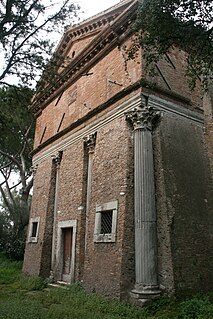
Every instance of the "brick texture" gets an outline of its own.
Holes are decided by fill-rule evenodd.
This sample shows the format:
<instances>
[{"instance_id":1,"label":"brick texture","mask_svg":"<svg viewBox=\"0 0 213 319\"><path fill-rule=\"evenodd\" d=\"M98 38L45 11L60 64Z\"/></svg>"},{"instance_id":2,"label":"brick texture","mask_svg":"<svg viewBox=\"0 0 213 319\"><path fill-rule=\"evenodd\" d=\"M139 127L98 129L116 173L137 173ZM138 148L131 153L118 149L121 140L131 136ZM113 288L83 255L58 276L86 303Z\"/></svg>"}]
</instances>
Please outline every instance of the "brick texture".
<instances>
[{"instance_id":1,"label":"brick texture","mask_svg":"<svg viewBox=\"0 0 213 319\"><path fill-rule=\"evenodd\" d=\"M74 280L82 282L86 289L110 297L127 300L135 282L134 213L134 142L132 129L127 122L124 113L111 115L125 102L140 97L143 92L147 97L155 95L178 105L180 110L188 109L199 115L203 115L203 104L199 87L193 93L189 90L185 75L186 60L183 52L175 50L157 64L155 77L151 77L146 74L140 51L136 60L128 60L125 49L131 44L131 39L125 39L112 50L108 52L95 64L88 68L88 75L84 74L46 107L42 111L37 117L36 124L34 161L38 166L35 177L31 217L40 217L40 223L37 243L26 243L26 249L23 270L26 274L48 277L51 269L51 262L56 176L56 170L52 158L55 149L63 152L59 168L57 213L55 221L56 233L54 250L56 254L59 248L58 227L60 222L69 221L77 221L74 273ZM167 292L210 290L213 284L211 268L212 262L212 184L210 176L210 166L213 170L212 117L205 115L205 132L202 125L188 118L164 112L153 133L158 241L158 273L160 289ZM95 223L96 205L118 200L118 210L116 236L116 241L112 243L97 243L93 241ZM90 210L86 221L87 180L88 170L88 150L85 146L83 138L88 134L87 129L91 133L97 133L95 149L93 155ZM67 51L71 59L88 46L97 36L93 33L68 46ZM53 270L55 280L61 280L61 273L56 266Z\"/></svg>"}]
</instances>

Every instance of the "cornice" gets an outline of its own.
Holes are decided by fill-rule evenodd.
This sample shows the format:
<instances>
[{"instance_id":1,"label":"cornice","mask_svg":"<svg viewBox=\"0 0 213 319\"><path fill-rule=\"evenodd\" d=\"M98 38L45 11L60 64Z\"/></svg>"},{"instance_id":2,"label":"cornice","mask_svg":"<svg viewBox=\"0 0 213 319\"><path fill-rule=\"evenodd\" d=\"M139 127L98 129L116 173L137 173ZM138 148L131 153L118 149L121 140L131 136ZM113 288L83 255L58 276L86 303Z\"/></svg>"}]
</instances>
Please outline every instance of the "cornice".
<instances>
[{"instance_id":1,"label":"cornice","mask_svg":"<svg viewBox=\"0 0 213 319\"><path fill-rule=\"evenodd\" d=\"M131 32L129 26L136 16L138 1L133 1L127 9L126 9L115 19L111 25L107 25L91 42L80 54L73 59L70 63L60 74L54 85L54 86L50 84L46 86L45 91L40 93L37 93L32 104L31 109L35 116L39 115L42 109L43 109L68 87L80 78L82 74L86 72L100 60L104 56L125 39Z\"/></svg>"},{"instance_id":2,"label":"cornice","mask_svg":"<svg viewBox=\"0 0 213 319\"><path fill-rule=\"evenodd\" d=\"M67 135L67 136L54 145L52 142L58 139L51 140L45 145L50 147L43 149L43 144L39 147L33 151L33 165L37 165L41 161L45 160L57 152L66 150L69 146L79 141L85 142L85 137L94 133L115 119L124 116L125 112L135 107L139 107L141 104L141 95L140 93L130 98L125 101L117 106L107 113L107 116L103 115L95 120L91 123L72 133ZM70 130L74 128L72 124L69 129ZM64 130L63 136L65 132ZM69 131L67 130L66 133Z\"/></svg>"},{"instance_id":3,"label":"cornice","mask_svg":"<svg viewBox=\"0 0 213 319\"><path fill-rule=\"evenodd\" d=\"M42 161L54 155L55 153L64 151L71 145L81 140L82 142L85 141L85 137L93 134L106 125L117 118L125 116L131 111L141 109L144 105L144 95L138 92L135 95L119 104L114 108L107 113L102 115L98 118L94 117L94 121L87 125L83 126L76 131L70 132L75 128L90 118L95 115L94 110L83 119L71 124L70 127L64 130L58 134L54 136L33 151L33 165L37 165ZM187 123L193 123L202 129L204 123L204 119L202 115L194 111L191 111L186 109L174 102L167 101L156 96L151 94L145 97L148 101L147 105L148 109L154 109L159 112L160 112L162 117L166 116L170 117L174 117L177 119L190 121ZM104 109L109 106L109 103L99 107L98 112L100 112ZM137 90L139 83L135 83L131 90ZM58 139L63 136L65 137L59 140ZM71 132L71 135L66 133ZM54 144L52 143L58 141L58 142ZM114 101L110 101L111 103Z\"/></svg>"},{"instance_id":4,"label":"cornice","mask_svg":"<svg viewBox=\"0 0 213 319\"><path fill-rule=\"evenodd\" d=\"M65 55L66 50L67 52L67 47L75 41L83 37L84 37L101 30L102 29L107 25L108 25L116 19L126 7L134 0L129 0L127 1L123 1L112 7L94 16L87 19L80 23L73 26L67 28L56 50L58 55Z\"/></svg>"},{"instance_id":5,"label":"cornice","mask_svg":"<svg viewBox=\"0 0 213 319\"><path fill-rule=\"evenodd\" d=\"M88 112L87 114L76 121L72 123L67 127L54 135L40 145L35 149L31 152L33 156L38 153L46 147L48 146L76 128L95 116L96 115L100 113L114 103L127 96L132 92L140 88L141 86L140 81L138 81L133 84L119 92L114 96L96 108Z\"/></svg>"}]
</instances>

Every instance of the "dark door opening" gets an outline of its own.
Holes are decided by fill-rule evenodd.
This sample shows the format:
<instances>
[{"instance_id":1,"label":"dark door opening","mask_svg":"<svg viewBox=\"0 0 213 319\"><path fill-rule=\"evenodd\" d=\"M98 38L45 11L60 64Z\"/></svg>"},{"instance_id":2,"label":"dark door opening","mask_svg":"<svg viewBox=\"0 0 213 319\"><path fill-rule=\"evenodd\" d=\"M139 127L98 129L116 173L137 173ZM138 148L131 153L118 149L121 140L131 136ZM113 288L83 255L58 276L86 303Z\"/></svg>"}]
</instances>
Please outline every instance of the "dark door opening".
<instances>
[{"instance_id":1,"label":"dark door opening","mask_svg":"<svg viewBox=\"0 0 213 319\"><path fill-rule=\"evenodd\" d=\"M71 227L69 228L64 228L62 229L63 255L63 261L62 276L62 280L66 282L70 282L71 280L71 269L72 253L73 235L73 228Z\"/></svg>"}]
</instances>

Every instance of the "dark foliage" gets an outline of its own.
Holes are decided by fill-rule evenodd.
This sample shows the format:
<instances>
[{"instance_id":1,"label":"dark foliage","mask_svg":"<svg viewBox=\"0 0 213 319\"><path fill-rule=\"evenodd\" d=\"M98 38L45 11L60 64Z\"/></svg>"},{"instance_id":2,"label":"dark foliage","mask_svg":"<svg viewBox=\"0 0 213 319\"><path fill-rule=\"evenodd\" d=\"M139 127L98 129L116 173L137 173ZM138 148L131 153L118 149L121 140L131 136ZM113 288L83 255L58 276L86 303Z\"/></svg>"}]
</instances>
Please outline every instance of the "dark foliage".
<instances>
[{"instance_id":1,"label":"dark foliage","mask_svg":"<svg viewBox=\"0 0 213 319\"><path fill-rule=\"evenodd\" d=\"M134 42L129 53L130 58L133 58L141 45L144 50L144 55L149 66L154 62L158 61L161 57L171 49L177 47L188 54L188 67L187 74L191 81L191 85L194 86L198 77L199 77L206 88L213 72L212 55L213 57L213 0L144 0L139 7L137 19L133 29L138 32Z\"/></svg>"}]
</instances>

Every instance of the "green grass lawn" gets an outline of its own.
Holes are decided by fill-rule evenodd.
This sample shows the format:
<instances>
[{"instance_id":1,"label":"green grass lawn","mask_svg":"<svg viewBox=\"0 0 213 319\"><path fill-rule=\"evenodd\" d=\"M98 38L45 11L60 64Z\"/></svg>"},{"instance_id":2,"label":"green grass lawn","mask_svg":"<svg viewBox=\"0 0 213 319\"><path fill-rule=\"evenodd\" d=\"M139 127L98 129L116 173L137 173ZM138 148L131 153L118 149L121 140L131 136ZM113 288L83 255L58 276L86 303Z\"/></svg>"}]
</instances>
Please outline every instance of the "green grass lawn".
<instances>
[{"instance_id":1,"label":"green grass lawn","mask_svg":"<svg viewBox=\"0 0 213 319\"><path fill-rule=\"evenodd\" d=\"M179 301L165 297L161 297L158 301L143 309L139 309L130 305L121 304L116 301L108 301L94 294L87 294L80 285L76 284L63 288L51 288L47 286L47 282L40 278L29 278L22 275L21 270L21 263L8 261L4 255L0 254L0 319L80 319L172 319L213 319L213 306L207 296L194 297L190 299Z\"/></svg>"}]
</instances>

